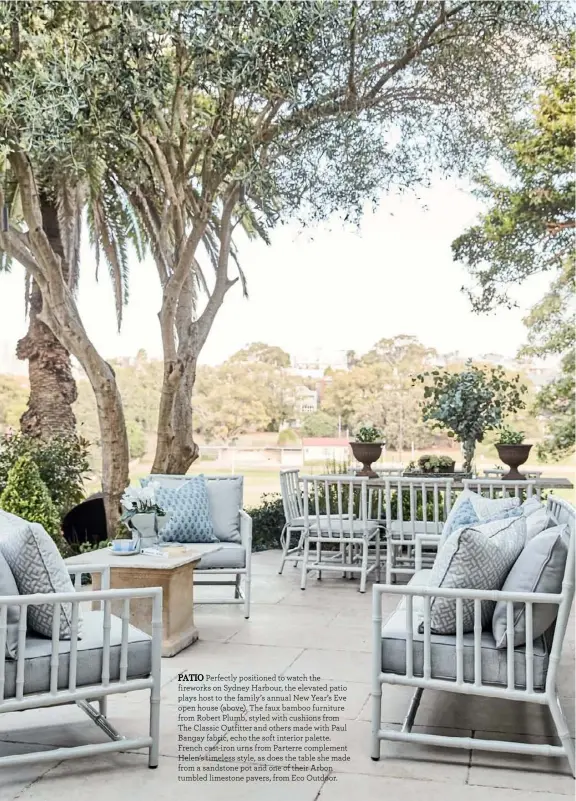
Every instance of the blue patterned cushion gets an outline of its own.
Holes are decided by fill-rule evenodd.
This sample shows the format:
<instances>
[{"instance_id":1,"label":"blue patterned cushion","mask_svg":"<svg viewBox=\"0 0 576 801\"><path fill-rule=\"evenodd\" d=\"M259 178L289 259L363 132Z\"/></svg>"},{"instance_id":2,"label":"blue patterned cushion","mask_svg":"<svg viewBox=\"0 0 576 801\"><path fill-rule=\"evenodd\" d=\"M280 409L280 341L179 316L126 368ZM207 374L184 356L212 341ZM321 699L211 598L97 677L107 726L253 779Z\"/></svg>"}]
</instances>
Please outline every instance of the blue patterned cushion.
<instances>
[{"instance_id":1,"label":"blue patterned cushion","mask_svg":"<svg viewBox=\"0 0 576 801\"><path fill-rule=\"evenodd\" d=\"M448 521L444 528L443 534L445 538L453 532L465 526L471 525L479 521L479 519L470 500L466 499L459 504L451 521Z\"/></svg>"},{"instance_id":2,"label":"blue patterned cushion","mask_svg":"<svg viewBox=\"0 0 576 801\"><path fill-rule=\"evenodd\" d=\"M192 478L177 488L160 487L156 492L157 503L170 514L170 519L161 533L161 540L169 542L192 543L207 543L218 542L218 538L214 535L205 477L201 475Z\"/></svg>"},{"instance_id":3,"label":"blue patterned cushion","mask_svg":"<svg viewBox=\"0 0 576 801\"><path fill-rule=\"evenodd\" d=\"M485 523L522 516L522 510L520 506L502 510L482 519L476 511L471 500L465 498L454 511L454 515L447 522L444 526L442 534L441 542L438 549L444 544L447 538L464 527L480 523Z\"/></svg>"}]
</instances>

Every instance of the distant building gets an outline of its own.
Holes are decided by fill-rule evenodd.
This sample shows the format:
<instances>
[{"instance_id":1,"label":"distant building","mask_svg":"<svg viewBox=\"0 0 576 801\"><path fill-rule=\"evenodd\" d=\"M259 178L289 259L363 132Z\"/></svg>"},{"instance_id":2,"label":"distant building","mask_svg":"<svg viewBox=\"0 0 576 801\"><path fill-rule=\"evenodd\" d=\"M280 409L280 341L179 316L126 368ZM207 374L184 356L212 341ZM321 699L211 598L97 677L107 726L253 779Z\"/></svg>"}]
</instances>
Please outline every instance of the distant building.
<instances>
[{"instance_id":1,"label":"distant building","mask_svg":"<svg viewBox=\"0 0 576 801\"><path fill-rule=\"evenodd\" d=\"M334 460L340 462L350 459L349 439L341 437L311 437L302 439L303 456L305 462L324 461L329 461Z\"/></svg>"},{"instance_id":2,"label":"distant building","mask_svg":"<svg viewBox=\"0 0 576 801\"><path fill-rule=\"evenodd\" d=\"M302 386L297 388L296 412L300 418L317 411L318 409L318 392L305 386Z\"/></svg>"},{"instance_id":3,"label":"distant building","mask_svg":"<svg viewBox=\"0 0 576 801\"><path fill-rule=\"evenodd\" d=\"M291 362L293 370L296 374L307 375L317 378L321 378L327 369L338 370L344 370L348 369L347 351L343 350L320 348L316 348L305 352L299 352L291 355Z\"/></svg>"}]
</instances>

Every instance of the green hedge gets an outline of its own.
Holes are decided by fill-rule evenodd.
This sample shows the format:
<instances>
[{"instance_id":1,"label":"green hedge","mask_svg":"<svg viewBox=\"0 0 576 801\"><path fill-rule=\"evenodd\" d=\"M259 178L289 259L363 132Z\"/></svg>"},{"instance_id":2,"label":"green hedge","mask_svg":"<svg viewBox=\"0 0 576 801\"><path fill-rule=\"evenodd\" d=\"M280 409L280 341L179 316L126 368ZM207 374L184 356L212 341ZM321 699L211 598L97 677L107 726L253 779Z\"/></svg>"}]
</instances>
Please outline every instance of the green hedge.
<instances>
[{"instance_id":1,"label":"green hedge","mask_svg":"<svg viewBox=\"0 0 576 801\"><path fill-rule=\"evenodd\" d=\"M281 547L280 540L280 535L285 523L282 499L279 494L263 494L260 506L247 509L247 513L251 516L253 525L252 533L253 539L253 551L259 551Z\"/></svg>"}]
</instances>

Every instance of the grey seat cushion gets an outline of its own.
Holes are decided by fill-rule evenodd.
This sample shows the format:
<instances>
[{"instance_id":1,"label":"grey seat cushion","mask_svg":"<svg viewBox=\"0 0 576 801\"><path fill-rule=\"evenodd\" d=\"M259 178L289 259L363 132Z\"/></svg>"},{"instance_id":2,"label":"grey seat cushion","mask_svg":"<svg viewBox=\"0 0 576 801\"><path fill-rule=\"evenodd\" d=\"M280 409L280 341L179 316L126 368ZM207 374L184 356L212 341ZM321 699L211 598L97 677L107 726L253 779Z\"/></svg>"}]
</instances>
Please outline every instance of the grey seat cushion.
<instances>
[{"instance_id":1,"label":"grey seat cushion","mask_svg":"<svg viewBox=\"0 0 576 801\"><path fill-rule=\"evenodd\" d=\"M293 519L290 523L290 528L305 528L305 517L299 517ZM319 515L319 523L323 526L328 524L328 515ZM316 525L318 518L314 515L310 515L308 519L308 525ZM343 515L343 519L349 519L349 515ZM332 517L333 520L339 520L339 517Z\"/></svg>"},{"instance_id":2,"label":"grey seat cushion","mask_svg":"<svg viewBox=\"0 0 576 801\"><path fill-rule=\"evenodd\" d=\"M406 607L404 599L382 628L382 671L402 675L406 674ZM482 683L503 686L507 686L507 651L496 648L496 643L490 631L483 631L481 641L482 645L481 652ZM430 654L431 666L431 678L456 681L456 636L432 634ZM549 658L549 637L541 636L533 643L533 681L535 690L544 690ZM413 621L413 671L415 676L423 676L423 662L424 658L423 635L418 630L421 618L415 598ZM474 633L463 635L463 676L465 682L474 682ZM526 687L526 659L524 647L518 647L514 651L515 687L522 688ZM415 583L425 584L420 575L428 571L421 571L414 577Z\"/></svg>"},{"instance_id":3,"label":"grey seat cushion","mask_svg":"<svg viewBox=\"0 0 576 801\"><path fill-rule=\"evenodd\" d=\"M76 682L78 687L101 683L103 647L103 611L91 611L84 613L84 638L78 641L77 678ZM24 695L49 691L50 679L51 640L39 636L30 632L26 640L24 671ZM143 632L129 625L128 634L128 678L140 678L149 676L151 671L151 638ZM119 681L122 625L121 619L112 615L110 638L110 681ZM59 650L58 689L67 689L69 681L69 665L70 641L60 641ZM16 677L16 661L7 661L5 665L5 698L15 697Z\"/></svg>"},{"instance_id":4,"label":"grey seat cushion","mask_svg":"<svg viewBox=\"0 0 576 801\"><path fill-rule=\"evenodd\" d=\"M314 536L320 532L321 536L329 537L342 538L353 536L361 538L365 531L368 537L372 537L379 531L380 526L373 521L367 521L366 525L363 521L351 521L344 519L341 532L340 518L336 518L331 523L331 532L326 525L320 520L320 527L316 524L312 524L310 528L310 533ZM310 517L311 522L316 518Z\"/></svg>"},{"instance_id":5,"label":"grey seat cushion","mask_svg":"<svg viewBox=\"0 0 576 801\"><path fill-rule=\"evenodd\" d=\"M246 552L243 546L235 543L227 542L222 542L220 550L205 554L202 558L195 571L208 569L225 568L231 569L238 568L244 568L246 565Z\"/></svg>"}]
</instances>

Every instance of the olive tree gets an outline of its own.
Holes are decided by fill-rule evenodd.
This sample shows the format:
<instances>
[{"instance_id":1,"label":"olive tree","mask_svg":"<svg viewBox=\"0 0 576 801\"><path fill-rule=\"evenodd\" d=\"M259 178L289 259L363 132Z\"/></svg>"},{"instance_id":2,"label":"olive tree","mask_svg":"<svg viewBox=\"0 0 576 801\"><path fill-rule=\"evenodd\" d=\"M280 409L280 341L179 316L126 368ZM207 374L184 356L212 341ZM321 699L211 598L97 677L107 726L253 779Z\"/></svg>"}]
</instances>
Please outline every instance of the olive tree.
<instances>
[{"instance_id":1,"label":"olive tree","mask_svg":"<svg viewBox=\"0 0 576 801\"><path fill-rule=\"evenodd\" d=\"M223 300L238 280L246 287L234 250L234 237L239 228L267 239L276 222L295 216L306 222L340 212L349 219L358 219L366 201L374 201L393 186L405 189L427 181L433 169L464 173L478 167L495 146L498 119L521 108L539 62L534 56L541 46L567 34L562 7L554 3L440 2L375 3L263 2L231 3L126 3L123 24L112 31L96 57L110 59L107 105L121 104L116 117L130 128L136 152L124 165L113 159L110 165L127 191L150 241L162 287L159 317L164 357L164 367L154 472L184 472L198 453L193 440L191 400L198 359Z\"/></svg>"}]
</instances>

